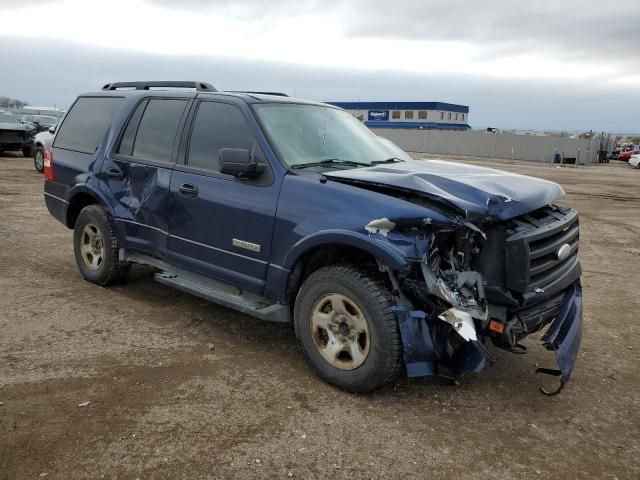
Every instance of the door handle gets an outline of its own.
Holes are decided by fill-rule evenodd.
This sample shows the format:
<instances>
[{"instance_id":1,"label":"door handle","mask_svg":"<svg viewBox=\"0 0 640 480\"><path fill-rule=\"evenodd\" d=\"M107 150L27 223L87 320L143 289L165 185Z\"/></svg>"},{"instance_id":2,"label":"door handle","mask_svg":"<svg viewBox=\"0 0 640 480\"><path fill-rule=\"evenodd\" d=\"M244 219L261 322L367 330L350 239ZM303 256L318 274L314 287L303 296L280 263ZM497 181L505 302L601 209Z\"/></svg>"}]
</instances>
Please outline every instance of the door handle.
<instances>
[{"instance_id":1,"label":"door handle","mask_svg":"<svg viewBox=\"0 0 640 480\"><path fill-rule=\"evenodd\" d=\"M122 171L116 168L108 168L106 172L108 177L115 180L121 180L125 177L124 176Z\"/></svg>"},{"instance_id":2,"label":"door handle","mask_svg":"<svg viewBox=\"0 0 640 480\"><path fill-rule=\"evenodd\" d=\"M198 194L198 189L195 185L184 183L186 184L182 184L179 188L179 192L184 196L189 197L196 197Z\"/></svg>"}]
</instances>

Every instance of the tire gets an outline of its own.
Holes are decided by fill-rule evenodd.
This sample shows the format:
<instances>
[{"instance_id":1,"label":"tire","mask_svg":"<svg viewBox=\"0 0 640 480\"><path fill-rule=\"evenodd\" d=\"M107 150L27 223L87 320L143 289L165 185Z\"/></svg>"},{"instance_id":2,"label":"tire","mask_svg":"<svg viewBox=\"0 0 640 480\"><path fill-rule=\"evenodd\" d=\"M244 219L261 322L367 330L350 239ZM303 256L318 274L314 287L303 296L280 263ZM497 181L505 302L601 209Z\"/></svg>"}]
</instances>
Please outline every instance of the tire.
<instances>
[{"instance_id":1,"label":"tire","mask_svg":"<svg viewBox=\"0 0 640 480\"><path fill-rule=\"evenodd\" d=\"M37 171L41 173L44 171L44 148L40 146L39 146L35 148L34 159L34 166Z\"/></svg>"},{"instance_id":2,"label":"tire","mask_svg":"<svg viewBox=\"0 0 640 480\"><path fill-rule=\"evenodd\" d=\"M25 158L29 158L32 157L33 153L33 147L31 146L26 146L22 148L22 153Z\"/></svg>"},{"instance_id":3,"label":"tire","mask_svg":"<svg viewBox=\"0 0 640 480\"><path fill-rule=\"evenodd\" d=\"M74 228L74 251L77 264L82 276L88 281L102 286L118 283L124 281L130 269L130 264L119 261L119 242L114 233L107 214L100 205L89 205L81 210Z\"/></svg>"},{"instance_id":4,"label":"tire","mask_svg":"<svg viewBox=\"0 0 640 480\"><path fill-rule=\"evenodd\" d=\"M389 288L380 280L361 269L351 266L330 266L319 269L306 279L297 295L294 311L295 328L305 356L318 375L327 382L349 392L365 393L381 387L395 379L400 373L402 366L402 344L396 319L391 309L395 304ZM361 316L365 319L367 339L363 340ZM334 351L343 347L350 352L340 351L336 357ZM327 329L321 326L326 321ZM348 327L341 328L346 323ZM321 320L315 321L316 316Z\"/></svg>"}]
</instances>

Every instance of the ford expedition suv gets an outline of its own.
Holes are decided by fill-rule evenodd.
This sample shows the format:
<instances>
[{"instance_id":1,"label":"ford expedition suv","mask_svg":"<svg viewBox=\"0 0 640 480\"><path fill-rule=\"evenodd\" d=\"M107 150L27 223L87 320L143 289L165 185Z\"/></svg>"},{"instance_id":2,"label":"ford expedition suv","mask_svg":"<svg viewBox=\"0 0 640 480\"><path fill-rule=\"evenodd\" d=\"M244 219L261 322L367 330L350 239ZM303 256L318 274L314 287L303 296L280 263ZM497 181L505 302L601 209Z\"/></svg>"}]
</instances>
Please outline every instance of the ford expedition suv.
<instances>
[{"instance_id":1,"label":"ford expedition suv","mask_svg":"<svg viewBox=\"0 0 640 480\"><path fill-rule=\"evenodd\" d=\"M560 384L544 393L558 393L571 375L579 348L582 328L581 268L578 260L579 226L577 211L555 204L565 192L553 182L486 168L442 161L414 161L388 141L381 140L347 112L329 105L258 92L219 92L205 82L124 82L105 85L101 91L79 95L57 130L51 148L45 152L45 202L52 215L72 230L77 267L86 280L103 286L124 280L133 262L153 267L159 282L262 319L292 323L308 362L325 381L352 392L366 392L386 384L404 371L409 376L442 375L457 381L466 373L479 372L495 347L519 354L527 352L524 338L547 327L541 343L555 354L557 368L541 368L536 371L557 376Z\"/></svg>"}]
</instances>

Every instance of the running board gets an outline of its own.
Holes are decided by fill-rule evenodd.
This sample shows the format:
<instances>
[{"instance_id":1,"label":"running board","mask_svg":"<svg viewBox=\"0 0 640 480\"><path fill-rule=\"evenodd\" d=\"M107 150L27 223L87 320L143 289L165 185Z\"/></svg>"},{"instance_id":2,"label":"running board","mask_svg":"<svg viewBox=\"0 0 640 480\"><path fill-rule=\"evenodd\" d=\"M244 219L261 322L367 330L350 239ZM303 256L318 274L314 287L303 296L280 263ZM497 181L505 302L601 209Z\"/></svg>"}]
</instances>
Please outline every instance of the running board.
<instances>
[{"instance_id":1,"label":"running board","mask_svg":"<svg viewBox=\"0 0 640 480\"><path fill-rule=\"evenodd\" d=\"M155 280L163 284L223 306L236 310L263 320L278 322L291 322L291 311L288 305L272 302L256 293L244 291L237 287L205 276L197 273L177 268L158 259L137 254L127 255L127 261L148 265L163 270L154 275Z\"/></svg>"}]
</instances>

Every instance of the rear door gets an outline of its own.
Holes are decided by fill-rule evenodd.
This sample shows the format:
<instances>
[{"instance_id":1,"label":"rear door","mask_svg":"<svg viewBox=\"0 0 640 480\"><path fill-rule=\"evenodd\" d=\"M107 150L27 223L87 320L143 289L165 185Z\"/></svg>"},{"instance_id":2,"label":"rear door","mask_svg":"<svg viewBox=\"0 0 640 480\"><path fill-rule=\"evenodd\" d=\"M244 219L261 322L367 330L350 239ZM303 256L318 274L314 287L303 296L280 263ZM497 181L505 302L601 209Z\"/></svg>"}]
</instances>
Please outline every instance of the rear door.
<instances>
[{"instance_id":1,"label":"rear door","mask_svg":"<svg viewBox=\"0 0 640 480\"><path fill-rule=\"evenodd\" d=\"M177 165L171 180L172 209L169 226L170 236L169 245L172 262L207 275L259 293L263 290L270 254L279 185L264 155L260 142L267 143L263 136L259 141L257 125L248 121L250 117L237 105L220 101L200 101L191 120L192 126L186 142L184 165ZM238 179L220 172L218 155L221 148L240 148L252 151L256 160L268 166L266 172L257 179Z\"/></svg>"},{"instance_id":2,"label":"rear door","mask_svg":"<svg viewBox=\"0 0 640 480\"><path fill-rule=\"evenodd\" d=\"M51 149L53 157L53 164L50 170L52 176L45 180L44 189L45 201L51 213L60 221L66 224L66 211L71 190L75 187L93 182L92 174L94 166L104 154L105 144L105 138L109 135L112 122L126 101L122 96L108 95L104 96L81 96L74 103L58 128Z\"/></svg>"},{"instance_id":3,"label":"rear door","mask_svg":"<svg viewBox=\"0 0 640 480\"><path fill-rule=\"evenodd\" d=\"M141 99L134 109L124 129L113 150L103 162L101 176L104 182L103 187L111 198L111 203L114 207L116 221L125 235L125 247L163 258L167 258L168 228L168 215L170 204L170 195L169 188L172 171L175 161L177 139L182 128L190 100L185 98L149 97Z\"/></svg>"}]
</instances>

